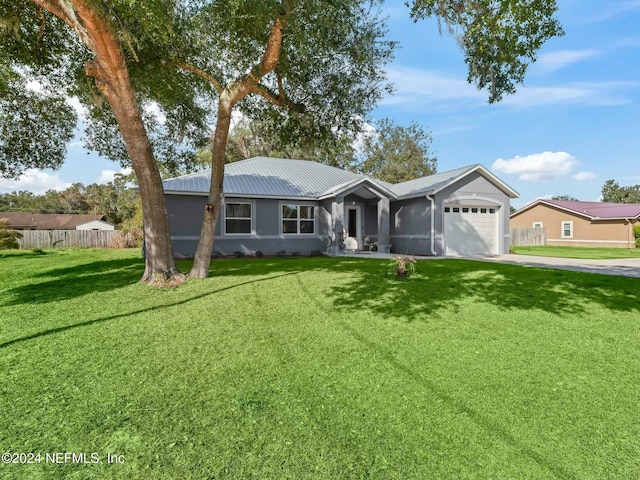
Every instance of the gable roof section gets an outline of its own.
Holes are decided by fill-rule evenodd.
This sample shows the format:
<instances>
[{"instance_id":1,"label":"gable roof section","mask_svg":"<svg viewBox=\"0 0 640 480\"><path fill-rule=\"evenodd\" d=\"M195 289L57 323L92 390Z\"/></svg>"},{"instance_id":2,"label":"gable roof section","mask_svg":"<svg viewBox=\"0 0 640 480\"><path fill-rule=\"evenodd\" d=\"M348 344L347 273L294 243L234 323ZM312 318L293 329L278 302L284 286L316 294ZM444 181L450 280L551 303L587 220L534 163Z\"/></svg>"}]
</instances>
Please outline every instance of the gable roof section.
<instances>
[{"instance_id":1,"label":"gable roof section","mask_svg":"<svg viewBox=\"0 0 640 480\"><path fill-rule=\"evenodd\" d=\"M10 227L18 229L28 228L29 229L54 230L75 230L77 226L85 224L94 221L104 221L104 216L100 215L66 214L38 214L18 212L0 212L0 219L8 219Z\"/></svg>"},{"instance_id":2,"label":"gable roof section","mask_svg":"<svg viewBox=\"0 0 640 480\"><path fill-rule=\"evenodd\" d=\"M245 196L254 197L320 199L329 198L354 188L359 184L376 190L392 199L412 198L438 192L473 172L479 173L511 198L519 197L517 193L480 165L473 165L397 184L391 184L370 177L312 161L283 159L266 157L257 157L225 165L224 194L228 196ZM166 193L206 195L209 191L211 169L202 171L163 181L163 186Z\"/></svg>"},{"instance_id":3,"label":"gable roof section","mask_svg":"<svg viewBox=\"0 0 640 480\"><path fill-rule=\"evenodd\" d=\"M284 198L295 197L315 199L327 191L339 185L355 181L364 176L316 162L263 157L253 158L225 165L224 194L229 196L236 195L264 197L280 197ZM207 170L163 181L164 192L175 192L208 194L211 170Z\"/></svg>"},{"instance_id":4,"label":"gable roof section","mask_svg":"<svg viewBox=\"0 0 640 480\"><path fill-rule=\"evenodd\" d=\"M619 219L640 218L640 204L627 204L599 202L569 201L551 200L539 199L515 212L510 217L514 217L523 212L541 204L560 209L592 220L603 219Z\"/></svg>"},{"instance_id":5,"label":"gable roof section","mask_svg":"<svg viewBox=\"0 0 640 480\"><path fill-rule=\"evenodd\" d=\"M451 185L466 176L476 171L494 185L501 190L511 198L516 198L520 195L486 169L479 164L468 166L408 181L390 186L400 198L408 198L430 194L435 194Z\"/></svg>"}]
</instances>

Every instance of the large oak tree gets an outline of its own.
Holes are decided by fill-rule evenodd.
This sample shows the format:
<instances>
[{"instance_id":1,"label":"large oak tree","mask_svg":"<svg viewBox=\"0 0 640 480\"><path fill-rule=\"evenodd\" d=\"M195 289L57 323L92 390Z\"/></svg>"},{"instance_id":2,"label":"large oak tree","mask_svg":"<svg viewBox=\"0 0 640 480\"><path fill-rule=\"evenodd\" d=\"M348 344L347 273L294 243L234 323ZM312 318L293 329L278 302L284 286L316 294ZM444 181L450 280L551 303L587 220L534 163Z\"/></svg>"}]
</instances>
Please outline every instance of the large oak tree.
<instances>
[{"instance_id":1,"label":"large oak tree","mask_svg":"<svg viewBox=\"0 0 640 480\"><path fill-rule=\"evenodd\" d=\"M50 90L49 104L56 101L63 111L61 100L65 95L76 95L89 110L88 123L93 128L89 136L93 146L113 158L129 161L135 172L142 202L146 250L146 267L141 281L147 283L181 282L185 277L176 268L170 238L161 179L151 143L140 106L141 99L163 99L189 106L190 93L187 88L176 88L163 97L162 84L165 90L180 85L176 78L159 75L150 80L152 71L147 64L153 65L154 46L166 43L172 34L173 13L178 7L173 1L144 2L77 0L1 0L0 8L0 86L7 86L7 91L15 97L28 97L29 93L16 94L15 86L21 83L10 77L24 75L56 86ZM30 164L24 161L31 151L39 151L25 143L21 154L14 155L14 165L4 161L3 173L14 174L19 170L16 165L45 167L58 165L64 151L60 147L49 149L52 159L40 162L37 156ZM75 126L71 119L54 114L33 119L41 128L31 132L32 142L36 142L34 131L48 139L69 140L69 128L51 128L51 122ZM26 116L22 104L15 102L2 112L9 116ZM182 128L193 122L180 117Z\"/></svg>"}]
</instances>

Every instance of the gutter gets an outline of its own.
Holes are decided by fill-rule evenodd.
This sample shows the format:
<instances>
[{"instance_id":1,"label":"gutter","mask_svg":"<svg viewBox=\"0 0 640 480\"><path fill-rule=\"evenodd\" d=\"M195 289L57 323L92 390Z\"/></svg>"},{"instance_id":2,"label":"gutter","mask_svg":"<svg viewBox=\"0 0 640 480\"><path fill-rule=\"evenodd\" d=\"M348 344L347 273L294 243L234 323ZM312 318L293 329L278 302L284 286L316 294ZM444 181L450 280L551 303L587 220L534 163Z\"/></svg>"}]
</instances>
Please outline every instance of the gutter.
<instances>
[{"instance_id":1,"label":"gutter","mask_svg":"<svg viewBox=\"0 0 640 480\"><path fill-rule=\"evenodd\" d=\"M435 202L433 196L429 195L426 195L426 198L430 201L431 205L431 216L430 220L431 226L430 245L431 255L436 256L438 255L435 251L435 233L434 229L435 225Z\"/></svg>"}]
</instances>

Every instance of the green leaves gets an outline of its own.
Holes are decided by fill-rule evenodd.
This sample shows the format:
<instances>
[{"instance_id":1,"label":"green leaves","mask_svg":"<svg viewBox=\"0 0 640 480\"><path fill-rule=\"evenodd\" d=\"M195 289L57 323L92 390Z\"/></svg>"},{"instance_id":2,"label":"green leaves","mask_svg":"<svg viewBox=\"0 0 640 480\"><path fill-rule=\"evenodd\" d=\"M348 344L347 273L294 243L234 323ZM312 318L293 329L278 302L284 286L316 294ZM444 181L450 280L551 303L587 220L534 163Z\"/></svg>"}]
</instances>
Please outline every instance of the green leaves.
<instances>
[{"instance_id":1,"label":"green leaves","mask_svg":"<svg viewBox=\"0 0 640 480\"><path fill-rule=\"evenodd\" d=\"M359 166L359 170L365 174L390 183L398 183L430 175L436 173L437 159L430 154L431 136L419 124L413 123L408 127L396 126L391 119L386 118L376 123L377 130L365 137L362 148L364 160Z\"/></svg>"},{"instance_id":2,"label":"green leaves","mask_svg":"<svg viewBox=\"0 0 640 480\"><path fill-rule=\"evenodd\" d=\"M77 121L75 111L66 103L66 99L27 89L23 79L15 78L11 80L6 77L0 98L0 177L16 178L28 168L56 168L61 165L66 154L66 143L73 138L73 130Z\"/></svg>"},{"instance_id":3,"label":"green leaves","mask_svg":"<svg viewBox=\"0 0 640 480\"><path fill-rule=\"evenodd\" d=\"M465 56L465 61L468 66L468 81L479 88L488 90L490 103L500 101L505 94L513 94L516 90L516 85L522 83L528 66L535 61L538 50L548 39L565 34L560 24L553 16L557 10L556 0L467 0L455 2L447 0L415 0L411 5L411 16L415 21L431 17L436 17L441 27L445 26L447 33L456 36Z\"/></svg>"}]
</instances>

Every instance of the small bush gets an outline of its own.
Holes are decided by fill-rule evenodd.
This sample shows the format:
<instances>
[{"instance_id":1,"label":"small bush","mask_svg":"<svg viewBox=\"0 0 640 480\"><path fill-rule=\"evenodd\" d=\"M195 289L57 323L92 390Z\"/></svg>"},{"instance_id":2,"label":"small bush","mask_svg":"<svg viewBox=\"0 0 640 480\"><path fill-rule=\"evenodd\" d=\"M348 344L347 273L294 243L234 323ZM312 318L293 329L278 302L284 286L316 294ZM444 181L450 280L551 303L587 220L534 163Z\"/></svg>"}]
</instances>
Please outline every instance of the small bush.
<instances>
[{"instance_id":1,"label":"small bush","mask_svg":"<svg viewBox=\"0 0 640 480\"><path fill-rule=\"evenodd\" d=\"M258 250L257 252L256 250L255 256L260 258L263 257L264 257L264 253L262 251Z\"/></svg>"},{"instance_id":2,"label":"small bush","mask_svg":"<svg viewBox=\"0 0 640 480\"><path fill-rule=\"evenodd\" d=\"M640 248L640 224L638 224L633 227L633 232L635 239L635 244L636 248Z\"/></svg>"},{"instance_id":3,"label":"small bush","mask_svg":"<svg viewBox=\"0 0 640 480\"><path fill-rule=\"evenodd\" d=\"M286 251L284 250L282 250L277 253L278 258L279 257L283 257L287 255Z\"/></svg>"},{"instance_id":4,"label":"small bush","mask_svg":"<svg viewBox=\"0 0 640 480\"><path fill-rule=\"evenodd\" d=\"M22 238L22 234L16 230L12 230L8 228L9 220L5 219L0 219L0 249L18 249L19 247L18 239Z\"/></svg>"},{"instance_id":5,"label":"small bush","mask_svg":"<svg viewBox=\"0 0 640 480\"><path fill-rule=\"evenodd\" d=\"M215 249L212 253L211 257L215 259L218 259L222 257L222 253L220 251L216 250Z\"/></svg>"},{"instance_id":6,"label":"small bush","mask_svg":"<svg viewBox=\"0 0 640 480\"><path fill-rule=\"evenodd\" d=\"M310 256L313 257L318 257L323 255L323 253L319 250L313 250L310 252Z\"/></svg>"},{"instance_id":7,"label":"small bush","mask_svg":"<svg viewBox=\"0 0 640 480\"><path fill-rule=\"evenodd\" d=\"M39 248L35 248L30 251L35 255L45 255L46 253L45 251Z\"/></svg>"},{"instance_id":8,"label":"small bush","mask_svg":"<svg viewBox=\"0 0 640 480\"><path fill-rule=\"evenodd\" d=\"M241 258L245 256L245 253L242 251L234 251L234 256L237 258Z\"/></svg>"},{"instance_id":9,"label":"small bush","mask_svg":"<svg viewBox=\"0 0 640 480\"><path fill-rule=\"evenodd\" d=\"M295 251L293 253L292 251L292 256L296 257L299 256L299 252Z\"/></svg>"}]
</instances>

